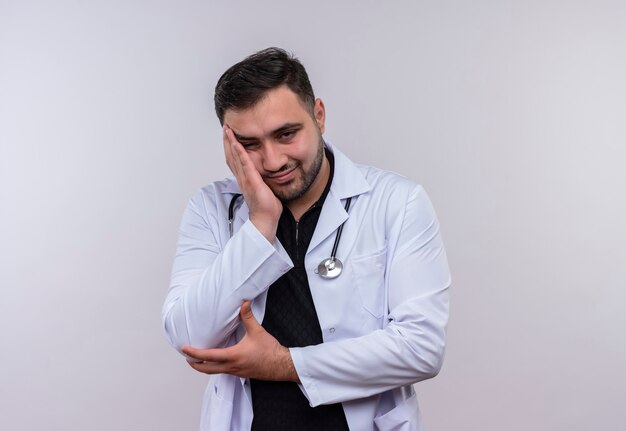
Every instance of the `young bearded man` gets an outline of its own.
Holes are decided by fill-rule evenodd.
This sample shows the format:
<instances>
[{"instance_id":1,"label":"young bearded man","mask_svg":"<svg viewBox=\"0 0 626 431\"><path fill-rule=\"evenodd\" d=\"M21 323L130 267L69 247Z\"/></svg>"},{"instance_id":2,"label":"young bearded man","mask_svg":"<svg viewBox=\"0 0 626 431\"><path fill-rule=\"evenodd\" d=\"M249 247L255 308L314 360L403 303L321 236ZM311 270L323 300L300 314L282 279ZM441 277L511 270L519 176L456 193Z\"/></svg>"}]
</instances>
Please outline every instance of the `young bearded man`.
<instances>
[{"instance_id":1,"label":"young bearded man","mask_svg":"<svg viewBox=\"0 0 626 431\"><path fill-rule=\"evenodd\" d=\"M163 308L164 329L172 345L186 355L191 368L212 375L205 394L201 430L423 430L421 416L412 384L435 376L440 370L444 353L450 276L436 216L422 187L399 175L371 167L356 165L324 138L325 108L321 99L316 99L302 63L279 48L270 48L254 54L228 69L216 84L215 109L223 129L224 159L235 177L209 184L192 198L183 217L170 288Z\"/></svg>"}]
</instances>

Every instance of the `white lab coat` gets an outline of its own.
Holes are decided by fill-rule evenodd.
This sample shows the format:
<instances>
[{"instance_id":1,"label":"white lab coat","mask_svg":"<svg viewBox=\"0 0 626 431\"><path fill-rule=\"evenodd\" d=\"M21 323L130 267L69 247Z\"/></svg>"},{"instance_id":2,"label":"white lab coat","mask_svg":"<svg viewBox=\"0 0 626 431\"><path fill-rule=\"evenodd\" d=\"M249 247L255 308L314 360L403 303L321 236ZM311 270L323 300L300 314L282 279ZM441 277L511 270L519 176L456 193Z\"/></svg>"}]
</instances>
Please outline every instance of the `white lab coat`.
<instances>
[{"instance_id":1,"label":"white lab coat","mask_svg":"<svg viewBox=\"0 0 626 431\"><path fill-rule=\"evenodd\" d=\"M327 143L335 158L334 177L305 258L305 266L324 341L320 345L289 349L301 382L300 387L312 406L342 402L350 430L424 430L412 383L436 376L442 364L448 315L450 275L435 213L422 187L399 175L353 163L337 149ZM206 186L192 198L183 217L170 288L163 309L163 318L166 335L176 350L187 344L200 348L222 347L234 344L244 335L237 315L243 299L251 299L253 312L260 323L263 318L268 287L294 265L277 239L271 245L248 219L248 207L240 198L234 221L234 235L229 239L228 208L232 195L240 191L235 180L231 178ZM250 388L247 380L227 375L216 375L211 378L204 396L201 430L220 431L250 430L252 418ZM317 265L330 255L337 229L346 220L336 256L344 262L344 272L336 279L323 279L316 274ZM353 197L349 214L343 208L347 197Z\"/></svg>"}]
</instances>

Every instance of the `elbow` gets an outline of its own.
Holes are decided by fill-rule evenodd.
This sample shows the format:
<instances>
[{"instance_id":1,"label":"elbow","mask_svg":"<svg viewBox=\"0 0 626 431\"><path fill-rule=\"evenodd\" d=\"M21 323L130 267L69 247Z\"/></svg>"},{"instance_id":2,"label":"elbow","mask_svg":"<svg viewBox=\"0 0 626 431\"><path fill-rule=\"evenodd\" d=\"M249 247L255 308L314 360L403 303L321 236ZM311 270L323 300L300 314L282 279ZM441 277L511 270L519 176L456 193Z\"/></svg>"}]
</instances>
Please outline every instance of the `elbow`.
<instances>
[{"instance_id":1,"label":"elbow","mask_svg":"<svg viewBox=\"0 0 626 431\"><path fill-rule=\"evenodd\" d=\"M165 336L170 345L182 355L182 347L186 345L190 345L190 338L187 324L185 314L176 309L181 306L181 301L177 301L165 305L163 309L162 319L162 323Z\"/></svg>"},{"instance_id":2,"label":"elbow","mask_svg":"<svg viewBox=\"0 0 626 431\"><path fill-rule=\"evenodd\" d=\"M232 340L236 338L236 329L238 326L238 321L233 317L228 323L220 325L215 319L205 316L200 320L194 318L194 314L185 308L184 301L176 301L171 307L164 309L162 321L164 332L167 340L173 348L186 357L182 350L183 346L190 346L203 349L214 348L222 348L235 343Z\"/></svg>"},{"instance_id":3,"label":"elbow","mask_svg":"<svg viewBox=\"0 0 626 431\"><path fill-rule=\"evenodd\" d=\"M439 354L435 355L427 362L424 370L423 371L423 376L422 380L430 379L436 377L440 372L442 368L444 356L443 351Z\"/></svg>"},{"instance_id":4,"label":"elbow","mask_svg":"<svg viewBox=\"0 0 626 431\"><path fill-rule=\"evenodd\" d=\"M414 382L417 382L430 379L436 377L440 372L443 365L445 353L445 344L443 340L439 340L438 342L432 344L426 348L422 347L419 351L414 351Z\"/></svg>"},{"instance_id":5,"label":"elbow","mask_svg":"<svg viewBox=\"0 0 626 431\"><path fill-rule=\"evenodd\" d=\"M427 374L426 379L434 378L439 374L443 366L444 359L445 355L445 343L443 339L437 348L433 350L430 360L428 361Z\"/></svg>"},{"instance_id":6,"label":"elbow","mask_svg":"<svg viewBox=\"0 0 626 431\"><path fill-rule=\"evenodd\" d=\"M417 364L419 380L426 380L436 377L442 369L445 356L446 346L446 324L432 319L422 323L418 336L414 341L412 345L412 351Z\"/></svg>"},{"instance_id":7,"label":"elbow","mask_svg":"<svg viewBox=\"0 0 626 431\"><path fill-rule=\"evenodd\" d=\"M177 351L182 354L182 347L190 344L188 334L181 334L181 332L177 330L175 325L172 319L167 316L164 316L163 321L163 327L165 336L170 345Z\"/></svg>"}]
</instances>

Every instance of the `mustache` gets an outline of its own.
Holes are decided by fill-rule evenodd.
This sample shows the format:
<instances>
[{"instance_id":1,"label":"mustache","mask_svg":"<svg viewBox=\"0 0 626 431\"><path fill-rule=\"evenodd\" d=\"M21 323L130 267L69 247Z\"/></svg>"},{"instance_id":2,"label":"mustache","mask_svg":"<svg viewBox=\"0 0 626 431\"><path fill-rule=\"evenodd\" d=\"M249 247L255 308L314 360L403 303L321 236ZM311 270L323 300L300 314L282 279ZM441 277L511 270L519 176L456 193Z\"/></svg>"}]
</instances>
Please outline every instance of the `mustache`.
<instances>
[{"instance_id":1,"label":"mustache","mask_svg":"<svg viewBox=\"0 0 626 431\"><path fill-rule=\"evenodd\" d=\"M268 173L264 175L263 174L263 178L271 178L280 176L284 173L294 169L298 167L298 163L294 162L295 163L289 163L283 166L279 169L275 171L268 171Z\"/></svg>"}]
</instances>

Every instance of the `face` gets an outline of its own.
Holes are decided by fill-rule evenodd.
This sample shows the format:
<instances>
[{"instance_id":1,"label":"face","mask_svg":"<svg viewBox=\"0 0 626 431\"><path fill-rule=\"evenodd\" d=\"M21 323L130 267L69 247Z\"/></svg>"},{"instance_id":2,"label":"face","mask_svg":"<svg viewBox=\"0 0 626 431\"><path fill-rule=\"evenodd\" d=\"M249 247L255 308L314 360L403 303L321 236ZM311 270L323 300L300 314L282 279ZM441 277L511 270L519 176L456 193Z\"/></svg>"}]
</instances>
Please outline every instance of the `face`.
<instances>
[{"instance_id":1,"label":"face","mask_svg":"<svg viewBox=\"0 0 626 431\"><path fill-rule=\"evenodd\" d=\"M237 139L245 149L264 181L280 200L287 203L306 198L308 193L319 188L319 174L324 158L324 149L322 137L325 117L324 106L320 98L315 101L313 116L303 105L296 94L284 85L268 92L264 98L251 108L244 110L226 110L223 122L232 129Z\"/></svg>"}]
</instances>

